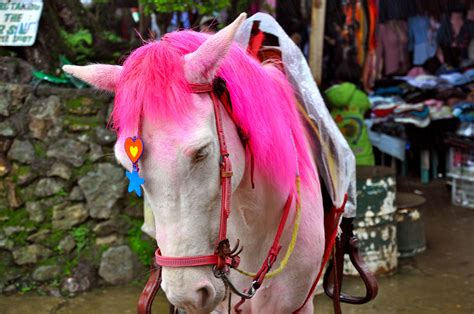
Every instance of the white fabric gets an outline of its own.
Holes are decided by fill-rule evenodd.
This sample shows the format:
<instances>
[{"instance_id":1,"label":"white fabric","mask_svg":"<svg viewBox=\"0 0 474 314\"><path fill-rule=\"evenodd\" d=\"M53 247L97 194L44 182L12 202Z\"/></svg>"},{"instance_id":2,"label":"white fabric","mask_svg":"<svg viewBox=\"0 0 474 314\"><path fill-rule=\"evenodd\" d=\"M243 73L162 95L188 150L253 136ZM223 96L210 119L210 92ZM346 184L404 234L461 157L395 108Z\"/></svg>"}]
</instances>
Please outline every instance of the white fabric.
<instances>
[{"instance_id":1,"label":"white fabric","mask_svg":"<svg viewBox=\"0 0 474 314\"><path fill-rule=\"evenodd\" d=\"M314 141L318 152L326 152L326 154L320 153L315 157L319 173L325 182L334 205L340 207L343 203L345 194L348 193L348 199L344 213L344 217L354 217L356 212L356 195L355 158L348 144L333 120L322 98L318 88L313 78L309 67L302 53L271 15L258 13L246 20L237 33L235 39L242 47L247 48L252 27L254 21L260 21L260 30L278 37L284 65L288 76L309 116L317 126L321 134L320 141ZM336 175L332 177L330 169L330 160L326 157L330 155L335 162Z\"/></svg>"}]
</instances>

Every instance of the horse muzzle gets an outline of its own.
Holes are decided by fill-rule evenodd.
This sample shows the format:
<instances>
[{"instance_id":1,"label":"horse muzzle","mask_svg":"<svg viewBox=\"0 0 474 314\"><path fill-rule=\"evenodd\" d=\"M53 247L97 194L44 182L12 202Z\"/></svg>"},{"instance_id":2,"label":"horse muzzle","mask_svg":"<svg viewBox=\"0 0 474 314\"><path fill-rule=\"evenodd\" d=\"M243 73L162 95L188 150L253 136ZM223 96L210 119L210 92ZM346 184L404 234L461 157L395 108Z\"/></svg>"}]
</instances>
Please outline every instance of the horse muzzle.
<instances>
[{"instance_id":1,"label":"horse muzzle","mask_svg":"<svg viewBox=\"0 0 474 314\"><path fill-rule=\"evenodd\" d=\"M204 274L196 269L175 269L170 272L164 269L163 281L161 286L169 301L176 307L182 309L188 314L202 314L212 312L224 299L226 289L223 283L215 278L208 278L209 272Z\"/></svg>"}]
</instances>

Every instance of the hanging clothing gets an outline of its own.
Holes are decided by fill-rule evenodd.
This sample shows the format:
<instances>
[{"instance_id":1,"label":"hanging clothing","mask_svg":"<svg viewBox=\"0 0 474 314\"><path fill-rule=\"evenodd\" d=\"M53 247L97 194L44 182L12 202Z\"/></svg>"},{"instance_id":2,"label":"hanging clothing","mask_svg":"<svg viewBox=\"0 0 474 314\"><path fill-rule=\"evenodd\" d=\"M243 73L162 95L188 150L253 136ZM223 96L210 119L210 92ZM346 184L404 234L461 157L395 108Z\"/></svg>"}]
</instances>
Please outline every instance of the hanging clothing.
<instances>
[{"instance_id":1,"label":"hanging clothing","mask_svg":"<svg viewBox=\"0 0 474 314\"><path fill-rule=\"evenodd\" d=\"M409 40L409 50L413 52L413 65L421 65L428 59L432 57L436 54L437 48L437 26L430 22L430 18L427 16L418 16L420 15L408 18Z\"/></svg>"},{"instance_id":2,"label":"hanging clothing","mask_svg":"<svg viewBox=\"0 0 474 314\"><path fill-rule=\"evenodd\" d=\"M379 24L377 55L377 68L380 75L382 67L384 69L383 74L386 75L399 74L406 73L409 68L408 45L408 27L406 22L401 20L391 20L383 24Z\"/></svg>"},{"instance_id":3,"label":"hanging clothing","mask_svg":"<svg viewBox=\"0 0 474 314\"><path fill-rule=\"evenodd\" d=\"M366 54L366 45L368 33L367 13L364 6L360 0L347 2L343 7L345 18L345 26L348 31L348 38L349 44L354 46L357 53L357 61L359 65L363 65L365 60Z\"/></svg>"},{"instance_id":4,"label":"hanging clothing","mask_svg":"<svg viewBox=\"0 0 474 314\"><path fill-rule=\"evenodd\" d=\"M376 28L378 16L377 14L378 10L377 4L377 0L367 0L368 25L369 29L367 40L367 54L363 69L362 80L365 91L370 90L374 83L376 75L376 56L375 58L377 44L376 35Z\"/></svg>"},{"instance_id":5,"label":"hanging clothing","mask_svg":"<svg viewBox=\"0 0 474 314\"><path fill-rule=\"evenodd\" d=\"M354 84L346 82L341 84L334 85L325 91L326 96L331 106L331 114L337 125L346 139L356 158L356 165L374 165L374 157L372 147L364 121L364 113L369 110L371 106L367 95L362 91L357 88Z\"/></svg>"}]
</instances>

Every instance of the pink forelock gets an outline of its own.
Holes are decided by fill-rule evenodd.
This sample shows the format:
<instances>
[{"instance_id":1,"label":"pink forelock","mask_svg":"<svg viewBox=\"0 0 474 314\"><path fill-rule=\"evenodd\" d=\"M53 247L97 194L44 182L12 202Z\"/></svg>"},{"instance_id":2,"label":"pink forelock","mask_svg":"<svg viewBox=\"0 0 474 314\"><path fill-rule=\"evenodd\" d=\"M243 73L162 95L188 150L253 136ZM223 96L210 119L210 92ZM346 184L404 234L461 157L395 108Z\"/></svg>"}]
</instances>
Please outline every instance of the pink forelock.
<instances>
[{"instance_id":1,"label":"pink forelock","mask_svg":"<svg viewBox=\"0 0 474 314\"><path fill-rule=\"evenodd\" d=\"M222 62L217 74L225 80L230 93L234 112L240 125L250 136L250 143L255 159L255 166L269 181L286 190L294 186L297 160L303 184L315 181L317 175L305 136L305 131L298 113L292 88L283 74L279 70L263 66L235 43ZM138 133L142 115L159 123L169 123L173 122L186 123L192 111L191 92L183 71L183 56L196 50L210 35L189 31L168 33L161 41L149 43L134 51L125 61L122 75L117 87L113 115L113 124L121 137L134 135ZM291 140L293 132L295 143Z\"/></svg>"}]
</instances>

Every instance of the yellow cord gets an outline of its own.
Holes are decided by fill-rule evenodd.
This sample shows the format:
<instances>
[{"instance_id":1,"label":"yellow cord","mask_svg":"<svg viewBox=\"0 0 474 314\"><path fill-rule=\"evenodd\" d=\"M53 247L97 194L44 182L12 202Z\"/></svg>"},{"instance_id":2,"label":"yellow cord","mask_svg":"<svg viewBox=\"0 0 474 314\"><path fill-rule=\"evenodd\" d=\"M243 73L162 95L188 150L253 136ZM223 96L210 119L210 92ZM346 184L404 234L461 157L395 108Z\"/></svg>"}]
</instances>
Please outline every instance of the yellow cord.
<instances>
[{"instance_id":1,"label":"yellow cord","mask_svg":"<svg viewBox=\"0 0 474 314\"><path fill-rule=\"evenodd\" d=\"M292 237L288 248L283 259L282 260L278 268L266 274L265 277L266 279L271 278L279 274L283 271L286 266L293 251L295 246L299 228L301 216L301 207L300 184L300 177L297 175L295 184L297 193L297 196L295 209L296 213L295 220L292 233ZM249 272L239 269L235 269L240 273L246 276L251 277L255 277L256 273Z\"/></svg>"}]
</instances>

